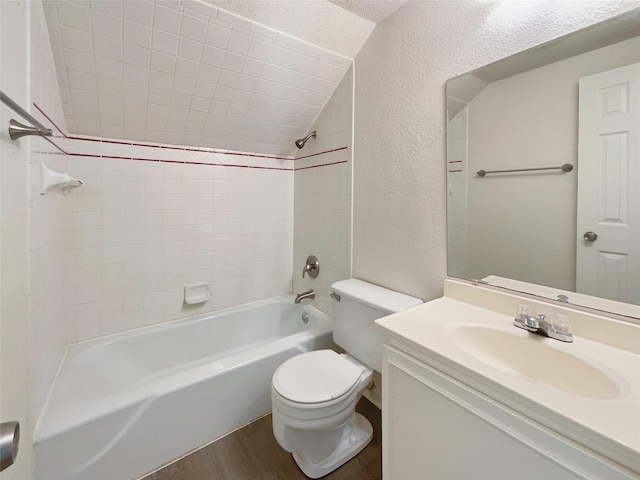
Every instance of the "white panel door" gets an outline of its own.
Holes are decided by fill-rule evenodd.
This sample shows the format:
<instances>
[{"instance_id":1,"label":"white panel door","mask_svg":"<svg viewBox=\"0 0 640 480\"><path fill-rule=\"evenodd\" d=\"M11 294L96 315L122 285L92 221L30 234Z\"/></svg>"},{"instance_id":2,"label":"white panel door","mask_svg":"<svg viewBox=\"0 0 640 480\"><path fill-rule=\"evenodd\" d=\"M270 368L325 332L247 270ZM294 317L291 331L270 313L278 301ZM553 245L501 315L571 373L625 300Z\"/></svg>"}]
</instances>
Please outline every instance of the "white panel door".
<instances>
[{"instance_id":1,"label":"white panel door","mask_svg":"<svg viewBox=\"0 0 640 480\"><path fill-rule=\"evenodd\" d=\"M629 303L640 304L640 62L580 79L579 86L579 110L578 185L576 288L577 292Z\"/></svg>"}]
</instances>

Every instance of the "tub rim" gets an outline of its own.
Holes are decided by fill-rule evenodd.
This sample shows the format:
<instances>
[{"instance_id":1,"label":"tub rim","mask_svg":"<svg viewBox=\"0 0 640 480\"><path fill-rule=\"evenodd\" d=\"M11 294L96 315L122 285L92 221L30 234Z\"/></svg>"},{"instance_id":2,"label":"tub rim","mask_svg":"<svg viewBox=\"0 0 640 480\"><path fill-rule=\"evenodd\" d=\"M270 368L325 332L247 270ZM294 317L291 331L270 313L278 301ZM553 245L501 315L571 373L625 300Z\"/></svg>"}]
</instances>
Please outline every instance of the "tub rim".
<instances>
[{"instance_id":1,"label":"tub rim","mask_svg":"<svg viewBox=\"0 0 640 480\"><path fill-rule=\"evenodd\" d=\"M235 352L228 356L209 362L204 361L185 370L175 371L129 390L87 400L69 402L61 408L53 420L47 414L51 406L60 409L54 395L65 365L83 352L92 347L110 343L117 339L126 339L142 335L147 331L164 330L174 328L187 323L216 318L225 314L245 311L260 306L277 303L293 303L295 297L292 293L218 310L199 314L93 338L69 344L64 353L51 388L34 430L34 443L44 441L54 436L76 428L91 420L103 417L117 410L158 396L167 390L161 387L171 384L187 370L190 374L173 385L182 388L220 373L229 368L234 368L261 357L257 353L265 354L273 351L275 345L282 347L302 344L324 334L330 334L332 330L332 320L329 315L311 304L303 304L302 308L311 308L318 317L318 321L310 327L264 344L256 345L249 349ZM76 421L68 422L69 413L69 409L77 415ZM217 368L212 371L211 367L217 364ZM246 352L253 352L252 357ZM93 411L99 414L92 416ZM133 392L139 395L134 397Z\"/></svg>"}]
</instances>

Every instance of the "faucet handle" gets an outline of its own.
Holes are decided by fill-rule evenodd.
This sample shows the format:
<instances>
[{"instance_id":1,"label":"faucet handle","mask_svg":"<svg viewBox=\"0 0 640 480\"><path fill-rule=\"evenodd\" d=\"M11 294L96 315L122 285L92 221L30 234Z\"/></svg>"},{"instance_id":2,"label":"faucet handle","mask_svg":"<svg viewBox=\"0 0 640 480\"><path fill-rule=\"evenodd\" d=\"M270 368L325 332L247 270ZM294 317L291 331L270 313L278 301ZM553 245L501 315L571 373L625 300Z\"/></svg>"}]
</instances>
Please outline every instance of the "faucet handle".
<instances>
[{"instance_id":1,"label":"faucet handle","mask_svg":"<svg viewBox=\"0 0 640 480\"><path fill-rule=\"evenodd\" d=\"M552 324L554 331L565 334L571 334L571 328L568 317L563 314L556 314L553 319Z\"/></svg>"},{"instance_id":2,"label":"faucet handle","mask_svg":"<svg viewBox=\"0 0 640 480\"><path fill-rule=\"evenodd\" d=\"M304 278L307 272L311 278L316 278L319 273L319 262L317 258L313 255L309 255L306 260L306 264L303 268L302 274L302 278Z\"/></svg>"},{"instance_id":3,"label":"faucet handle","mask_svg":"<svg viewBox=\"0 0 640 480\"><path fill-rule=\"evenodd\" d=\"M525 324L525 320L529 315L529 308L528 306L523 304L518 304L520 305L517 305L515 320L518 324L523 325Z\"/></svg>"}]
</instances>

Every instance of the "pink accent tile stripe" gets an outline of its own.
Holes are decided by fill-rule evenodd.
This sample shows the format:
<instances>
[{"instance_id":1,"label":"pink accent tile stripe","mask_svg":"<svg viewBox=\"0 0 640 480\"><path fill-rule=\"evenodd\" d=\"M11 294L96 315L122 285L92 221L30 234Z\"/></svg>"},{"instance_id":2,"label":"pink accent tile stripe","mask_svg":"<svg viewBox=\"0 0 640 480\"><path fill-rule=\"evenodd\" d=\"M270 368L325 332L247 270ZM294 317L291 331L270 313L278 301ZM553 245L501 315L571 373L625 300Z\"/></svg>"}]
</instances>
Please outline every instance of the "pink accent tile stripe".
<instances>
[{"instance_id":1,"label":"pink accent tile stripe","mask_svg":"<svg viewBox=\"0 0 640 480\"><path fill-rule=\"evenodd\" d=\"M197 165L214 166L240 168L247 168L267 170L290 171L294 171L294 168L271 167L263 166L254 166L237 164L223 163L205 163L189 161L173 160L159 159L136 157L129 157L106 155L96 155L80 153L72 153L62 152L66 155L74 157L104 158L109 159L119 159L135 161L152 162L167 163L182 164Z\"/></svg>"},{"instance_id":2,"label":"pink accent tile stripe","mask_svg":"<svg viewBox=\"0 0 640 480\"><path fill-rule=\"evenodd\" d=\"M67 138L72 140L112 144L134 146L138 146L170 150L213 153L222 154L233 156L243 156L257 158L262 158L278 160L292 161L296 159L291 157L287 157L268 155L247 153L228 151L219 149L187 147L160 145L143 143L112 140L88 137L79 137L71 135L73 136L64 136Z\"/></svg>"},{"instance_id":3,"label":"pink accent tile stripe","mask_svg":"<svg viewBox=\"0 0 640 480\"><path fill-rule=\"evenodd\" d=\"M64 138L70 140L98 143L103 143L134 146L149 147L161 149L196 152L221 154L233 156L270 159L275 160L293 161L331 153L339 151L345 150L349 147L342 147L313 154L297 158L236 152L217 149L172 146L114 140L110 140L92 137L69 136L63 132L51 118L35 103L33 103L34 107L59 131L62 136L42 137L63 154L68 156L98 158L121 159L137 161L189 164L199 165L222 166L237 168L249 168L266 170L293 171L310 169L340 164L349 162L346 160L298 168L271 167L265 166L253 166L237 164L223 163L210 163L149 158L116 156L79 153L71 153L64 150L52 140L56 138ZM54 152L39 152L49 154Z\"/></svg>"},{"instance_id":4,"label":"pink accent tile stripe","mask_svg":"<svg viewBox=\"0 0 640 480\"><path fill-rule=\"evenodd\" d=\"M461 170L450 170L447 172L452 173L458 173L464 171L460 169Z\"/></svg>"},{"instance_id":5,"label":"pink accent tile stripe","mask_svg":"<svg viewBox=\"0 0 640 480\"><path fill-rule=\"evenodd\" d=\"M316 168L334 165L348 163L348 160L342 160L344 161L340 161L329 163L317 165L307 166L308 167L295 168L295 171L307 170L308 169Z\"/></svg>"},{"instance_id":6,"label":"pink accent tile stripe","mask_svg":"<svg viewBox=\"0 0 640 480\"><path fill-rule=\"evenodd\" d=\"M205 163L189 161L171 160L147 158L135 157L128 157L105 155L94 155L78 153L65 153L66 155L80 157L115 159L121 159L135 161L169 163L180 164L199 165L224 167L243 168L247 168L268 170L289 171L294 171L294 168L271 167L261 166L254 166L237 164L221 163Z\"/></svg>"},{"instance_id":7,"label":"pink accent tile stripe","mask_svg":"<svg viewBox=\"0 0 640 480\"><path fill-rule=\"evenodd\" d=\"M41 137L43 138L55 147L61 152L64 154L69 155L69 153L65 151L54 142L53 141L51 137L44 136L46 137Z\"/></svg>"},{"instance_id":8,"label":"pink accent tile stripe","mask_svg":"<svg viewBox=\"0 0 640 480\"><path fill-rule=\"evenodd\" d=\"M339 151L347 149L348 147L344 146L346 147L342 147L326 151L320 152L313 154L296 158L295 160L299 160L325 154Z\"/></svg>"},{"instance_id":9,"label":"pink accent tile stripe","mask_svg":"<svg viewBox=\"0 0 640 480\"><path fill-rule=\"evenodd\" d=\"M66 139L66 135L57 125L39 106L35 103L33 103L34 107L54 126Z\"/></svg>"}]
</instances>

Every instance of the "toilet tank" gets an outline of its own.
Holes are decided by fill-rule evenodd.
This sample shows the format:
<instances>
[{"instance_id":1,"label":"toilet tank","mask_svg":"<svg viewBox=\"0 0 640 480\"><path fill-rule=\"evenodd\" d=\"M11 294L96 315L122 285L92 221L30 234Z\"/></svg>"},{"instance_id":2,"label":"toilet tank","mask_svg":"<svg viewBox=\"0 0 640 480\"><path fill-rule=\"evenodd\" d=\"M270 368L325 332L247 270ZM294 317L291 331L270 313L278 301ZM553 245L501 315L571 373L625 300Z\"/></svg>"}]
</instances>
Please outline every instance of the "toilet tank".
<instances>
[{"instance_id":1,"label":"toilet tank","mask_svg":"<svg viewBox=\"0 0 640 480\"><path fill-rule=\"evenodd\" d=\"M387 337L375 326L374 321L390 314L399 312L424 303L420 299L356 279L348 279L337 282L332 285L332 290L341 300L332 295L333 336L334 342L341 347L350 355L374 370L381 371L382 347Z\"/></svg>"}]
</instances>

